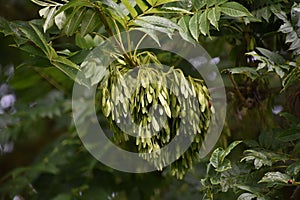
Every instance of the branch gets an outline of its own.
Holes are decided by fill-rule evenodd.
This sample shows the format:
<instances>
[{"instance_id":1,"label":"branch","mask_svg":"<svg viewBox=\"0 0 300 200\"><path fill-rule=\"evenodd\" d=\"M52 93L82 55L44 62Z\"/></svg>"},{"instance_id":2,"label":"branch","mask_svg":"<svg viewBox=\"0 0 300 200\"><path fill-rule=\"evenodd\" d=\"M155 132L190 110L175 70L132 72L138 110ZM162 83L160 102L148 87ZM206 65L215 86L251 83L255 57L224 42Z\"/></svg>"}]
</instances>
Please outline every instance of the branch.
<instances>
[{"instance_id":1,"label":"branch","mask_svg":"<svg viewBox=\"0 0 300 200\"><path fill-rule=\"evenodd\" d=\"M235 90L240 100L244 103L245 102L245 98L244 97L240 91L238 86L235 80L234 79L233 75L229 72L229 78L232 83Z\"/></svg>"}]
</instances>

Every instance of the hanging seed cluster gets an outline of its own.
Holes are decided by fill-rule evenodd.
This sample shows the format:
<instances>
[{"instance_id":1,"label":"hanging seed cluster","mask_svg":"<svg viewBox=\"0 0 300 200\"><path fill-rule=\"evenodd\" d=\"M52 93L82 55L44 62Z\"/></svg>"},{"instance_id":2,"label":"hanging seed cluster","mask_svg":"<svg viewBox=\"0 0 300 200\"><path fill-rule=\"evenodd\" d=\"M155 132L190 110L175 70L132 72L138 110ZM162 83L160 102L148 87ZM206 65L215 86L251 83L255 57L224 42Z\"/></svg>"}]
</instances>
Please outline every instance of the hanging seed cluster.
<instances>
[{"instance_id":1,"label":"hanging seed cluster","mask_svg":"<svg viewBox=\"0 0 300 200\"><path fill-rule=\"evenodd\" d=\"M134 141L138 151L143 158L151 162L160 170L169 162L168 157L161 158L159 155L160 149L170 143L172 139L181 134L190 137L192 141L189 147L182 155L178 155L176 161L171 164L171 173L181 179L186 171L192 167L193 161L197 159L201 145L210 123L213 109L210 105L210 99L208 90L202 80L185 77L181 70L172 68L165 70L152 67L138 67L130 70L123 67L110 67L110 73L100 82L101 102L103 114L108 118L113 126L114 132L114 140L120 143L128 142L130 139L129 135L133 135Z\"/></svg>"}]
</instances>

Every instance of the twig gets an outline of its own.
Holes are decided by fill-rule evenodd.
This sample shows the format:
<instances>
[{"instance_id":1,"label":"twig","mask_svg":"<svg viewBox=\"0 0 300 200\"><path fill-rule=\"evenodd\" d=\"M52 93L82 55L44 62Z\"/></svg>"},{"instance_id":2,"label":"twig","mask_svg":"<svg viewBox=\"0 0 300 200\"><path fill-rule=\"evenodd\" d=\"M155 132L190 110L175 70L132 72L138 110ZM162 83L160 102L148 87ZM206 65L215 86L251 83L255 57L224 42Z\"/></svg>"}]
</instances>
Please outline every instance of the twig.
<instances>
[{"instance_id":1,"label":"twig","mask_svg":"<svg viewBox=\"0 0 300 200\"><path fill-rule=\"evenodd\" d=\"M123 51L124 55L124 57L126 61L130 66L135 67L137 66L137 63L134 62L127 53L124 48L122 44L120 44L120 43L114 36L114 34L108 22L107 18L103 12L100 6L97 6L98 10L97 9L100 18L103 23L103 24L105 28L105 29L110 36L114 37L119 46L119 48ZM128 42L130 42L129 40Z\"/></svg>"},{"instance_id":2,"label":"twig","mask_svg":"<svg viewBox=\"0 0 300 200\"><path fill-rule=\"evenodd\" d=\"M235 89L238 96L240 100L244 103L245 102L245 98L244 97L240 91L236 82L234 79L233 75L229 72L229 78L233 85L234 89Z\"/></svg>"}]
</instances>

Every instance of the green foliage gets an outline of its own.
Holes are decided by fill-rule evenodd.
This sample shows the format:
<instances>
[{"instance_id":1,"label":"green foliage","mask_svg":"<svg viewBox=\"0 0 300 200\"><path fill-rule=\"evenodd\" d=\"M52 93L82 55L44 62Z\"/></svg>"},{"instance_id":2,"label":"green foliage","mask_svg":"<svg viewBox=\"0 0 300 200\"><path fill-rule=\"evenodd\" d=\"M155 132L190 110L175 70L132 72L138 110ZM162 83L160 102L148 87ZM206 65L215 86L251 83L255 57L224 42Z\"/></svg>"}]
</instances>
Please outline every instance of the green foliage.
<instances>
[{"instance_id":1,"label":"green foliage","mask_svg":"<svg viewBox=\"0 0 300 200\"><path fill-rule=\"evenodd\" d=\"M273 9L274 14L281 20L284 22L280 27L278 31L282 32L282 33L286 34L286 37L285 42L287 43L291 43L289 50L293 50L295 55L298 55L299 53L299 44L300 42L298 34L298 28L297 24L299 19L298 18L297 16L299 16L299 5L295 3L291 9L291 19L292 21L289 20L286 13L284 11Z\"/></svg>"},{"instance_id":2,"label":"green foliage","mask_svg":"<svg viewBox=\"0 0 300 200\"><path fill-rule=\"evenodd\" d=\"M231 164L229 159L226 159L226 158L228 155L232 150L232 149L240 143L242 142L240 141L236 141L231 144L224 150L221 148L217 148L212 154L210 158L210 163L215 169L215 171L219 172L223 172L228 170L231 168Z\"/></svg>"},{"instance_id":3,"label":"green foliage","mask_svg":"<svg viewBox=\"0 0 300 200\"><path fill-rule=\"evenodd\" d=\"M273 71L277 74L282 78L283 78L285 74L283 70L284 69L288 69L289 67L283 64L284 60L281 56L266 49L258 48L257 49L264 55L262 56L259 55L255 52L250 52L246 54L250 56L251 56L256 60L261 62L258 65L257 70L265 69L269 72Z\"/></svg>"},{"instance_id":4,"label":"green foliage","mask_svg":"<svg viewBox=\"0 0 300 200\"><path fill-rule=\"evenodd\" d=\"M193 0L189 1L167 0L69 0L31 0L41 8L38 13L41 18L28 21L10 21L0 16L1 43L1 48L8 44L26 54L20 56L21 63L15 62L16 68L0 68L0 160L1 172L0 185L0 199L12 199L18 195L27 199L193 199L219 199L258 200L299 198L300 176L300 124L299 120L300 92L299 86L300 76L300 4L284 0L266 1ZM73 81L89 85L96 85L100 101L96 103L99 120L103 124L111 140L121 147L140 153L151 153L145 160L153 162L158 149L167 145L178 133L180 121L188 125L183 133L193 139L191 146L168 168L163 168L164 160L153 163L157 169L162 171L142 175L121 173L102 165L92 158L78 139L71 121L71 92ZM210 95L217 87L209 91L202 80L194 75L187 62L175 56L149 49L140 51L133 49L126 53L124 46L128 44L120 37L115 37L118 51L109 55L117 60L108 67L101 66L98 59L86 60L86 56L107 38L121 33L123 31L140 31L151 37L156 44L160 45L159 33L165 34L171 39L177 31L183 40L200 44L221 61L218 66L222 72L228 97L228 109L225 127L219 143L208 157L200 160L198 154L204 137L213 118L214 109ZM131 121L126 111L130 112L133 122L148 128L131 130L137 137L127 136L118 126L118 117ZM16 163L6 168L4 164L12 162L14 157L24 157L25 162ZM89 83L76 78L77 72L83 70ZM16 149L10 155L8 146L13 143ZM84 105L81 109L83 116L90 114ZM189 94L197 100L183 101ZM181 107L189 107L189 113L182 113ZM17 97L8 103L7 94ZM131 84L138 86L130 96ZM175 86L169 89L162 87L163 83ZM173 66L168 70L163 69L162 64ZM17 72L13 78L11 71L6 69L13 69ZM279 105L285 112L275 110ZM166 124L161 118L166 115ZM183 180L175 180L171 175ZM129 85L124 78L131 80ZM149 67L151 62L156 68ZM1 55L7 55L4 49Z\"/></svg>"}]
</instances>

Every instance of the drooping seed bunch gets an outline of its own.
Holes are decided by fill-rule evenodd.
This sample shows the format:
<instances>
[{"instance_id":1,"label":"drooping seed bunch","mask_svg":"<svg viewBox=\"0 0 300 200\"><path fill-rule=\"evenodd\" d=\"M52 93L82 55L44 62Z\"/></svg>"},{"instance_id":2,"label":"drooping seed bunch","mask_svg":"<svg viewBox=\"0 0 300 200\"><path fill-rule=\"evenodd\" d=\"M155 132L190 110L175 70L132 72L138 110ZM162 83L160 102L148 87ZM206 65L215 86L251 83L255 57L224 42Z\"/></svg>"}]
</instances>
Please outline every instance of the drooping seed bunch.
<instances>
[{"instance_id":1,"label":"drooping seed bunch","mask_svg":"<svg viewBox=\"0 0 300 200\"><path fill-rule=\"evenodd\" d=\"M172 140L182 136L188 138L191 144L186 151L181 151L183 154L180 156L180 141L176 147L177 152L169 152L176 154L176 161L171 164L171 173L181 179L186 171L191 168L193 161L197 160L199 151L202 145L203 140L209 126L213 109L210 105L210 98L208 90L202 80L194 79L190 76L186 78L180 69L147 66L137 67L133 69L115 66L110 68L110 73L100 82L101 102L103 114L108 118L113 126L114 132L114 140L120 143L128 142L130 138L128 135L134 136L135 143L141 156L145 159L153 163L159 171L170 162L168 156L160 156L160 149L169 144Z\"/></svg>"}]
</instances>

